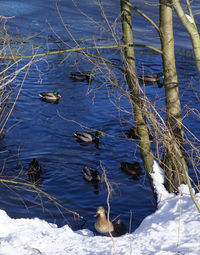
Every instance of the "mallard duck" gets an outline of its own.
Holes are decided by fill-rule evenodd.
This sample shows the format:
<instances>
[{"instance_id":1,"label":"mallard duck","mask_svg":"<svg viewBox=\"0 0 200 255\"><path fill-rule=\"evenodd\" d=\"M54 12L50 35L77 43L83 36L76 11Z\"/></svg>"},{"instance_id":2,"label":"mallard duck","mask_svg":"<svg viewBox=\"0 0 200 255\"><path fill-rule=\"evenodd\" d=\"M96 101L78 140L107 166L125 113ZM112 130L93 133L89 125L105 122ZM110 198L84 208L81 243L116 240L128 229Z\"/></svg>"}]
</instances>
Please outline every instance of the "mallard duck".
<instances>
[{"instance_id":1,"label":"mallard duck","mask_svg":"<svg viewBox=\"0 0 200 255\"><path fill-rule=\"evenodd\" d=\"M71 72L69 76L71 78L76 81L83 81L87 80L88 81L92 80L92 79L94 76L91 71L87 71L89 72L84 73L86 72Z\"/></svg>"},{"instance_id":2,"label":"mallard duck","mask_svg":"<svg viewBox=\"0 0 200 255\"><path fill-rule=\"evenodd\" d=\"M93 170L92 168L85 166L82 170L83 175L84 179L88 181L89 182L91 182L96 183L100 181L100 176L98 171L97 170Z\"/></svg>"},{"instance_id":3,"label":"mallard duck","mask_svg":"<svg viewBox=\"0 0 200 255\"><path fill-rule=\"evenodd\" d=\"M95 223L95 229L101 234L106 234L111 233L114 229L112 222L108 221L105 214L105 210L103 206L99 206L97 209L96 214L93 216L95 217L99 215L99 216L96 222Z\"/></svg>"},{"instance_id":4,"label":"mallard duck","mask_svg":"<svg viewBox=\"0 0 200 255\"><path fill-rule=\"evenodd\" d=\"M113 226L114 227L114 231L112 232L112 236L117 237L118 237L127 233L127 229L125 224L124 223L119 220L121 219L116 219L118 220L114 221Z\"/></svg>"},{"instance_id":5,"label":"mallard duck","mask_svg":"<svg viewBox=\"0 0 200 255\"><path fill-rule=\"evenodd\" d=\"M35 183L36 182L40 179L40 175L43 173L42 168L37 159L35 157L30 163L28 169L28 173L27 173L31 181Z\"/></svg>"},{"instance_id":6,"label":"mallard duck","mask_svg":"<svg viewBox=\"0 0 200 255\"><path fill-rule=\"evenodd\" d=\"M0 134L0 140L3 140L6 135L6 132L2 131Z\"/></svg>"},{"instance_id":7,"label":"mallard duck","mask_svg":"<svg viewBox=\"0 0 200 255\"><path fill-rule=\"evenodd\" d=\"M52 92L43 92L39 94L39 95L43 101L53 103L58 102L61 96L59 93L60 92L54 91Z\"/></svg>"},{"instance_id":8,"label":"mallard duck","mask_svg":"<svg viewBox=\"0 0 200 255\"><path fill-rule=\"evenodd\" d=\"M139 180L139 176L141 173L141 167L139 163L139 162L130 163L128 162L120 162L121 168L123 171L131 175L134 179Z\"/></svg>"},{"instance_id":9,"label":"mallard duck","mask_svg":"<svg viewBox=\"0 0 200 255\"><path fill-rule=\"evenodd\" d=\"M97 130L95 134L95 135L91 133L87 132L83 132L77 131L74 133L74 135L78 141L89 143L92 142L97 142L98 144L99 139L99 135L100 135L104 136L103 132L99 130Z\"/></svg>"},{"instance_id":10,"label":"mallard duck","mask_svg":"<svg viewBox=\"0 0 200 255\"><path fill-rule=\"evenodd\" d=\"M125 134L130 138L135 139L139 139L139 135L138 137L136 126L134 126L129 129L125 131ZM149 139L152 140L153 140L154 137L153 136L149 131Z\"/></svg>"},{"instance_id":11,"label":"mallard duck","mask_svg":"<svg viewBox=\"0 0 200 255\"><path fill-rule=\"evenodd\" d=\"M163 73L161 72L160 72L156 75L158 76L150 75L144 75L139 77L139 81L140 80L146 83L153 83L157 82L157 84L159 88L163 87L163 83L160 83L160 78L163 77Z\"/></svg>"}]
</instances>

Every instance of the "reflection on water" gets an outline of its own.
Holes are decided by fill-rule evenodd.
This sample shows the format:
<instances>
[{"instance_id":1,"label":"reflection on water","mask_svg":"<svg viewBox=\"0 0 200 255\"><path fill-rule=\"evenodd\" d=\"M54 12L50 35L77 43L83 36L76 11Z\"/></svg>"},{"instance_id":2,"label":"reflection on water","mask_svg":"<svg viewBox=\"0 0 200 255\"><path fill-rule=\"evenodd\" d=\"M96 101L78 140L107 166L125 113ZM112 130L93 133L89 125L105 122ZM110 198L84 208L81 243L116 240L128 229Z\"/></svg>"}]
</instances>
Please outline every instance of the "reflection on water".
<instances>
[{"instance_id":1,"label":"reflection on water","mask_svg":"<svg viewBox=\"0 0 200 255\"><path fill-rule=\"evenodd\" d=\"M120 219L128 225L132 217L132 229L136 228L145 216L151 214L156 207L152 192L145 174L141 161L137 142L128 141L123 131L131 128L132 118L127 112L131 110L129 102L123 98L119 100L120 106L127 111L120 114L112 102L110 95L112 87L108 89L101 84L103 80L98 73L90 86L87 81L81 82L73 82L69 77L69 73L78 70L73 61L78 59L78 68L82 71L92 70L92 64L84 61L75 54L71 54L67 60L63 54L49 57L31 67L19 98L7 125L7 127L13 126L6 135L4 139L0 140L2 176L18 176L23 180L29 180L28 171L30 162L35 158L41 163L43 172L38 183L38 188L55 198L65 207L82 215L87 221L84 227L94 230L94 220L93 215L97 207L101 205L106 207L107 189L104 181L98 182L98 188L92 183L85 181L82 174L83 167L88 166L98 171L102 177L103 172L101 165L105 166L107 177L113 186L114 192L111 198L111 220L120 214ZM1 208L6 210L11 217L38 217L43 218L51 222L55 222L60 226L67 223L75 229L80 226L68 212L59 209L47 198L39 194L17 190L13 186L8 189L2 185L0 194ZM54 25L58 32L63 31L63 25L59 22L55 22L54 18L56 13L54 7L47 1L38 1L34 3L35 8L31 9L31 14L26 11L29 6L21 4L25 10L21 13L17 11L16 24L22 19L22 13L26 13L25 20L31 24L32 32L40 28L44 21L41 14L45 12L48 17L48 21ZM62 12L74 34L77 38L93 36L96 32L98 36L100 31L94 30L90 22L80 16L71 6L66 5ZM143 68L148 71L155 72L161 71L161 56L155 54L135 50L138 65L138 72L142 74ZM98 147L93 143L88 144L78 143L74 137L74 132L78 130L83 131L88 131L87 127L92 130L101 129L106 135L100 138ZM135 180L120 169L120 162L129 162L138 161L142 167L139 180ZM164 89L158 89L155 85L145 88L145 93L156 102L156 106L160 108L164 107ZM50 104L39 100L39 93L43 91L55 91L59 91L61 97L58 104ZM114 16L120 8L111 1L107 1L112 7ZM121 57L117 54L112 56L116 63L121 63ZM22 33L28 30L21 24ZM123 80L121 74L117 73L118 79ZM88 5L93 11L94 5ZM177 63L180 71L179 63L182 63L182 59ZM75 24L73 20L79 17ZM96 91L99 86L103 88ZM31 18L35 23L30 23ZM182 74L180 80L184 78ZM24 78L19 76L19 80ZM190 75L195 76L194 72Z\"/></svg>"}]
</instances>

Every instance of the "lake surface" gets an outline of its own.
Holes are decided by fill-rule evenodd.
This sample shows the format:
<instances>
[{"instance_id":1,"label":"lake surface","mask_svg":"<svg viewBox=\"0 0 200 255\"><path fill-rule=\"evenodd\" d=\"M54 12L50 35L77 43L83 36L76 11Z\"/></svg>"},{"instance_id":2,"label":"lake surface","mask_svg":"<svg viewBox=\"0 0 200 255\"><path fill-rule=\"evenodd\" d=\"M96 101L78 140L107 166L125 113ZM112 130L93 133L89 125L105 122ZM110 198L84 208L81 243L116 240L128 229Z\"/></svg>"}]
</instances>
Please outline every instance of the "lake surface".
<instances>
[{"instance_id":1,"label":"lake surface","mask_svg":"<svg viewBox=\"0 0 200 255\"><path fill-rule=\"evenodd\" d=\"M131 230L135 229L145 217L156 210L156 204L143 167L137 142L126 140L124 133L133 123L129 101L118 92L107 79L108 75L106 68L98 65L92 58L88 59L77 53L53 55L42 58L30 67L18 100L6 126L6 137L0 141L2 176L17 177L22 181L28 180L27 169L30 161L37 157L43 168L44 172L38 186L42 190L55 198L65 207L82 215L87 221L84 227L94 231L94 214L98 205L106 206L107 191L105 182L101 182L97 191L93 184L88 183L83 179L81 171L85 165L95 168L102 174L102 165L106 170L107 176L114 189L110 202L111 206L111 220L120 214L120 218L128 226L131 220ZM74 47L76 43L63 41L73 38L111 38L106 22L96 1L77 1L78 8L70 1L59 1L58 5L62 21L59 16L55 1L45 0L32 2L26 1L1 1L0 9L4 16L14 17L7 22L8 30L13 36L19 35L37 43L53 43L49 47L55 49L55 42L62 40L60 47ZM65 211L58 208L44 196L19 189L13 185L8 187L0 185L0 208L6 210L10 217L38 217L57 224L61 226L67 223L74 229L80 228L80 223ZM189 39L179 22L175 18L175 35L177 70L179 78L181 101L183 108L183 117L188 112L188 108L197 108L199 101L195 94L199 92L199 83ZM151 73L162 71L162 62L160 56L151 51L140 48L135 48L138 74L142 74L144 70ZM149 44L159 48L159 40L157 35L146 21L135 15L134 20L134 37L135 43ZM100 138L99 149L94 144L84 145L79 143L74 139L73 132L84 129L80 125L94 129L101 129L107 135ZM120 161L139 161L142 167L142 174L138 182L120 170ZM155 85L145 88L145 92L158 108L163 110L160 114L164 116L164 89L159 89ZM69 77L69 72L78 70L84 71L93 70L96 77L90 86L87 82L73 82ZM119 15L120 9L119 1L101 1L109 21L114 22ZM61 96L59 104L50 104L40 101L38 96L39 92L56 90L60 92ZM140 7L158 23L158 6L143 5L140 1L135 1L135 6ZM184 120L184 124L189 128L199 137L198 119L191 113ZM101 55L108 58L123 67L122 58L117 50L102 50ZM11 100L13 102L19 87L22 83L25 72L21 72L12 85L14 90ZM120 72L112 68L118 80L124 87L124 77ZM120 37L121 25L118 19L114 29L116 36ZM26 55L30 54L32 49L26 45ZM100 42L101 45L110 45L112 42ZM125 111L118 111L118 105ZM90 53L97 54L94 49ZM89 15L90 19L83 15ZM88 45L94 45L93 41ZM198 10L196 5L194 11Z\"/></svg>"}]
</instances>

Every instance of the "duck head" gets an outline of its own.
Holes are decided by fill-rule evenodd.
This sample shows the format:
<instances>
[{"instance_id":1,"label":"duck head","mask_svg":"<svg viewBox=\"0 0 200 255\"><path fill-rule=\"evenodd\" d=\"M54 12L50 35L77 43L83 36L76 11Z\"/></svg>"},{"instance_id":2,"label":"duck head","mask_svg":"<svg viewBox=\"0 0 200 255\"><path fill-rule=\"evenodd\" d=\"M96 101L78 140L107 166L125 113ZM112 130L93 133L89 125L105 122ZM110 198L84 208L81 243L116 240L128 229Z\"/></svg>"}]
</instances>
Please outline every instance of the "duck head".
<instances>
[{"instance_id":1,"label":"duck head","mask_svg":"<svg viewBox=\"0 0 200 255\"><path fill-rule=\"evenodd\" d=\"M97 130L95 134L96 137L100 137L98 136L100 135L104 136L104 134L101 130Z\"/></svg>"},{"instance_id":2,"label":"duck head","mask_svg":"<svg viewBox=\"0 0 200 255\"><path fill-rule=\"evenodd\" d=\"M97 209L96 214L93 216L95 217L99 215L101 216L105 215L105 210L103 206L99 206Z\"/></svg>"},{"instance_id":3,"label":"duck head","mask_svg":"<svg viewBox=\"0 0 200 255\"><path fill-rule=\"evenodd\" d=\"M55 96L60 98L61 96L58 91L54 91L53 94Z\"/></svg>"},{"instance_id":4,"label":"duck head","mask_svg":"<svg viewBox=\"0 0 200 255\"><path fill-rule=\"evenodd\" d=\"M157 78L161 78L162 77L163 79L164 75L162 72L160 72L157 74Z\"/></svg>"},{"instance_id":5,"label":"duck head","mask_svg":"<svg viewBox=\"0 0 200 255\"><path fill-rule=\"evenodd\" d=\"M94 73L93 75L91 71L88 71L87 74L89 77L94 77Z\"/></svg>"}]
</instances>

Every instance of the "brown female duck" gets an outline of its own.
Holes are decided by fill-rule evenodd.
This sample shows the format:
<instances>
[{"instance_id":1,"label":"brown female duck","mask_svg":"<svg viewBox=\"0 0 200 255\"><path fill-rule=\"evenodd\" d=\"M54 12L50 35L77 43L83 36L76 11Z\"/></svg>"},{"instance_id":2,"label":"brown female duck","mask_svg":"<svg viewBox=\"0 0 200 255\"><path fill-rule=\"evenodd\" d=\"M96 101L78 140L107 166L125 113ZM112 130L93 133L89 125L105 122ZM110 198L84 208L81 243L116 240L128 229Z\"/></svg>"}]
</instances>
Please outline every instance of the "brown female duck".
<instances>
[{"instance_id":1,"label":"brown female duck","mask_svg":"<svg viewBox=\"0 0 200 255\"><path fill-rule=\"evenodd\" d=\"M105 210L103 206L99 206L97 209L97 211L95 215L94 215L95 217L99 215L98 219L95 224L95 229L101 234L106 234L111 233L114 229L112 222L111 222L107 219L105 214Z\"/></svg>"},{"instance_id":2,"label":"brown female duck","mask_svg":"<svg viewBox=\"0 0 200 255\"><path fill-rule=\"evenodd\" d=\"M127 173L132 176L135 180L139 180L139 176L141 173L141 167L139 163L140 162L135 162L131 163L127 162L120 162L121 168L121 170Z\"/></svg>"}]
</instances>

